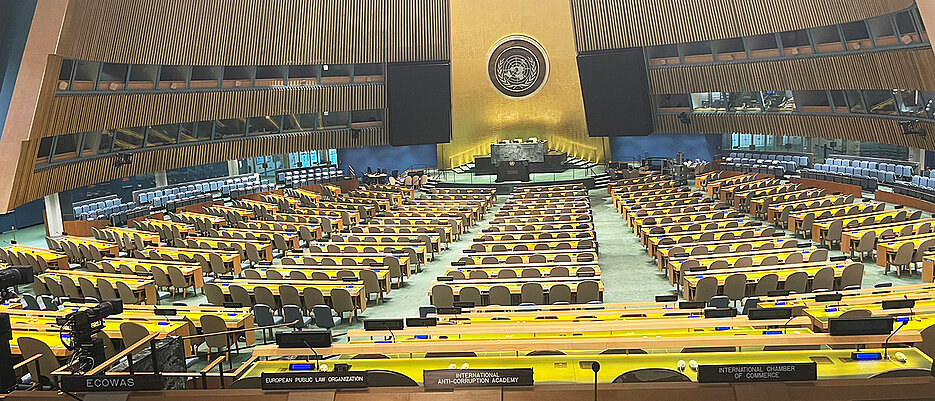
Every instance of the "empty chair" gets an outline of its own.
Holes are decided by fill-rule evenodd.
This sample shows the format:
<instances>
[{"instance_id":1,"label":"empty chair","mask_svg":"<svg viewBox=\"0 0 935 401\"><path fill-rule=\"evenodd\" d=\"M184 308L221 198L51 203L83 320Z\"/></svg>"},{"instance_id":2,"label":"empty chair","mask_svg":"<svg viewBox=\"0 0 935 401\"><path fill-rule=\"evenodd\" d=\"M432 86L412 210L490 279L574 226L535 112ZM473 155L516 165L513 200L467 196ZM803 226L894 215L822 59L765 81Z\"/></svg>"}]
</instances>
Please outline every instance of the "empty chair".
<instances>
[{"instance_id":1,"label":"empty chair","mask_svg":"<svg viewBox=\"0 0 935 401\"><path fill-rule=\"evenodd\" d=\"M320 289L313 287L306 287L302 292L303 303L306 310L313 310L316 305L326 305L324 297Z\"/></svg>"},{"instance_id":2,"label":"empty chair","mask_svg":"<svg viewBox=\"0 0 935 401\"><path fill-rule=\"evenodd\" d=\"M884 274L888 274L889 270L891 266L896 266L897 276L901 278L901 273L905 270L909 270L911 265L915 249L915 244L912 242L907 242L900 245L895 253L886 257L886 265Z\"/></svg>"},{"instance_id":3,"label":"empty chair","mask_svg":"<svg viewBox=\"0 0 935 401\"><path fill-rule=\"evenodd\" d=\"M303 300L298 291L297 288L291 285L280 285L278 289L281 305L296 305L301 307L305 312L310 312L309 310L305 309Z\"/></svg>"},{"instance_id":4,"label":"empty chair","mask_svg":"<svg viewBox=\"0 0 935 401\"><path fill-rule=\"evenodd\" d=\"M312 318L304 315L298 305L283 305L282 308L283 312L282 321L285 323L294 323L291 327L298 329L307 328L312 321Z\"/></svg>"},{"instance_id":5,"label":"empty chair","mask_svg":"<svg viewBox=\"0 0 935 401\"><path fill-rule=\"evenodd\" d=\"M778 284L778 275L774 273L770 273L763 276L758 280L754 290L754 296L761 297L768 296L769 292L777 290Z\"/></svg>"},{"instance_id":6,"label":"empty chair","mask_svg":"<svg viewBox=\"0 0 935 401\"><path fill-rule=\"evenodd\" d=\"M357 309L349 292L343 288L335 288L331 290L332 304L336 312L337 312L343 316L343 313L348 312L350 315L350 321L353 322L353 320L357 315Z\"/></svg>"},{"instance_id":7,"label":"empty chair","mask_svg":"<svg viewBox=\"0 0 935 401\"><path fill-rule=\"evenodd\" d=\"M497 277L502 279L503 278L517 278L517 274L516 274L515 270L509 269L502 269L497 273Z\"/></svg>"},{"instance_id":8,"label":"empty chair","mask_svg":"<svg viewBox=\"0 0 935 401\"><path fill-rule=\"evenodd\" d=\"M521 302L523 303L544 304L544 296L543 289L541 285L537 283L524 283L521 288Z\"/></svg>"},{"instance_id":9,"label":"empty chair","mask_svg":"<svg viewBox=\"0 0 935 401\"><path fill-rule=\"evenodd\" d=\"M443 284L438 284L432 287L431 303L437 308L451 308L454 304L454 296L452 288L450 286Z\"/></svg>"},{"instance_id":10,"label":"empty chair","mask_svg":"<svg viewBox=\"0 0 935 401\"><path fill-rule=\"evenodd\" d=\"M824 261L828 260L828 254L829 256L828 250L824 249L817 249L813 251L809 255L808 262L817 262Z\"/></svg>"},{"instance_id":11,"label":"empty chair","mask_svg":"<svg viewBox=\"0 0 935 401\"><path fill-rule=\"evenodd\" d=\"M729 308L730 306L730 301L731 301L729 297L725 295L718 295L712 297L708 302L708 306L712 308L720 309Z\"/></svg>"},{"instance_id":12,"label":"empty chair","mask_svg":"<svg viewBox=\"0 0 935 401\"><path fill-rule=\"evenodd\" d=\"M42 341L31 337L23 336L17 339L17 345L23 358L27 359L37 355L42 355L38 360L38 371L37 368L37 363L29 363L26 366L34 383L40 383L40 377L48 378L50 382L55 383L56 379L51 373L60 368L61 365L49 345Z\"/></svg>"},{"instance_id":13,"label":"empty chair","mask_svg":"<svg viewBox=\"0 0 935 401\"><path fill-rule=\"evenodd\" d=\"M549 289L549 294L548 299L549 303L554 304L558 302L571 302L571 290L567 285L563 284L553 284Z\"/></svg>"},{"instance_id":14,"label":"empty chair","mask_svg":"<svg viewBox=\"0 0 935 401\"><path fill-rule=\"evenodd\" d=\"M723 295L732 301L739 301L745 297L747 279L745 274L741 273L737 273L729 276L725 279L723 290Z\"/></svg>"},{"instance_id":15,"label":"empty chair","mask_svg":"<svg viewBox=\"0 0 935 401\"><path fill-rule=\"evenodd\" d=\"M830 267L824 267L816 272L813 278L812 283L812 291L825 290L834 290L834 281L835 275L834 268Z\"/></svg>"},{"instance_id":16,"label":"empty chair","mask_svg":"<svg viewBox=\"0 0 935 401\"><path fill-rule=\"evenodd\" d=\"M799 264L804 262L804 256L802 253L796 252L798 253L792 253L786 256L784 260L783 259L783 264L789 265L792 264Z\"/></svg>"},{"instance_id":17,"label":"empty chair","mask_svg":"<svg viewBox=\"0 0 935 401\"><path fill-rule=\"evenodd\" d=\"M149 330L141 324L136 322L124 322L120 324L119 328L124 345L127 348L137 343L150 334ZM144 347L137 349L140 350L148 347Z\"/></svg>"},{"instance_id":18,"label":"empty chair","mask_svg":"<svg viewBox=\"0 0 935 401\"><path fill-rule=\"evenodd\" d=\"M587 303L596 301L601 302L601 296L599 282L590 280L581 282L577 285L576 298L576 303Z\"/></svg>"},{"instance_id":19,"label":"empty chair","mask_svg":"<svg viewBox=\"0 0 935 401\"><path fill-rule=\"evenodd\" d=\"M203 288L203 292L207 299L208 303L217 306L222 306L225 302L225 298L220 286L212 283L206 283Z\"/></svg>"},{"instance_id":20,"label":"empty chair","mask_svg":"<svg viewBox=\"0 0 935 401\"><path fill-rule=\"evenodd\" d=\"M808 283L808 273L803 271L797 271L788 276L785 281L783 289L796 293L805 293Z\"/></svg>"},{"instance_id":21,"label":"empty chair","mask_svg":"<svg viewBox=\"0 0 935 401\"><path fill-rule=\"evenodd\" d=\"M569 275L569 271L567 267L559 266L560 267L555 267L549 270L549 277L568 277Z\"/></svg>"},{"instance_id":22,"label":"empty chair","mask_svg":"<svg viewBox=\"0 0 935 401\"><path fill-rule=\"evenodd\" d=\"M464 280L465 276L463 272L454 270L456 271L449 271L446 275L453 278L456 280Z\"/></svg>"},{"instance_id":23,"label":"empty chair","mask_svg":"<svg viewBox=\"0 0 935 401\"><path fill-rule=\"evenodd\" d=\"M752 267L753 265L753 261L752 257L746 256L742 256L744 257L737 258L733 264L734 268L745 268Z\"/></svg>"},{"instance_id":24,"label":"empty chair","mask_svg":"<svg viewBox=\"0 0 935 401\"><path fill-rule=\"evenodd\" d=\"M524 278L535 278L542 277L542 275L539 269L529 268L527 268L522 270L522 272L521 276Z\"/></svg>"},{"instance_id":25,"label":"empty chair","mask_svg":"<svg viewBox=\"0 0 935 401\"><path fill-rule=\"evenodd\" d=\"M233 302L239 304L243 307L251 308L254 304L252 299L248 291L244 287L237 285L230 285L229 288L231 298Z\"/></svg>"},{"instance_id":26,"label":"empty chair","mask_svg":"<svg viewBox=\"0 0 935 401\"><path fill-rule=\"evenodd\" d=\"M509 290L506 286L498 285L491 287L488 291L489 303L490 305L511 306L513 302L512 301L512 296Z\"/></svg>"},{"instance_id":27,"label":"empty chair","mask_svg":"<svg viewBox=\"0 0 935 401\"><path fill-rule=\"evenodd\" d=\"M140 300L125 281L117 281L116 286L117 292L124 304L132 305L140 303Z\"/></svg>"},{"instance_id":28,"label":"empty chair","mask_svg":"<svg viewBox=\"0 0 935 401\"><path fill-rule=\"evenodd\" d=\"M257 303L252 307L256 325L263 330L264 338L269 331L271 337L272 336L273 326L277 325L283 322L283 317L279 316L275 316L270 306L262 303Z\"/></svg>"},{"instance_id":29,"label":"empty chair","mask_svg":"<svg viewBox=\"0 0 935 401\"><path fill-rule=\"evenodd\" d=\"M342 319L341 317L335 315L335 312L331 308L326 305L319 304L313 306L313 310L315 325L321 328L331 328L336 326L341 323Z\"/></svg>"},{"instance_id":30,"label":"empty chair","mask_svg":"<svg viewBox=\"0 0 935 401\"><path fill-rule=\"evenodd\" d=\"M708 302L711 298L717 294L718 288L718 278L711 276L707 276L698 280L696 284L695 294L692 300L699 302Z\"/></svg>"},{"instance_id":31,"label":"empty chair","mask_svg":"<svg viewBox=\"0 0 935 401\"><path fill-rule=\"evenodd\" d=\"M475 305L482 305L482 301L480 291L475 287L470 286L464 287L459 291L459 302L471 302Z\"/></svg>"}]
</instances>

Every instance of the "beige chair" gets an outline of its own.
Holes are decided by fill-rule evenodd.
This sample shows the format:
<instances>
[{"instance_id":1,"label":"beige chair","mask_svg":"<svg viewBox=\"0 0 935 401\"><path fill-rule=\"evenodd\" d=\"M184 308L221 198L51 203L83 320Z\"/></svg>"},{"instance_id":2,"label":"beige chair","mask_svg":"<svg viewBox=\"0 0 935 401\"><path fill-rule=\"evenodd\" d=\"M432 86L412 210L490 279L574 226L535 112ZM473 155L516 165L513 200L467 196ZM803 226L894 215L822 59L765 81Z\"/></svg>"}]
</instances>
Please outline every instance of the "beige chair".
<instances>
[{"instance_id":1,"label":"beige chair","mask_svg":"<svg viewBox=\"0 0 935 401\"><path fill-rule=\"evenodd\" d=\"M802 253L798 252L796 253L792 253L786 256L784 260L783 259L783 264L788 265L795 264L799 264L804 262L804 256Z\"/></svg>"},{"instance_id":2,"label":"beige chair","mask_svg":"<svg viewBox=\"0 0 935 401\"><path fill-rule=\"evenodd\" d=\"M812 284L812 291L825 290L834 290L834 283L835 275L834 268L830 267L825 267L817 271L813 277Z\"/></svg>"},{"instance_id":3,"label":"beige chair","mask_svg":"<svg viewBox=\"0 0 935 401\"><path fill-rule=\"evenodd\" d=\"M381 289L379 280L377 275L375 271L366 269L359 271L359 278L363 281L367 295L368 300L371 294L376 294L377 301L383 300L383 293Z\"/></svg>"},{"instance_id":4,"label":"beige chair","mask_svg":"<svg viewBox=\"0 0 935 401\"><path fill-rule=\"evenodd\" d=\"M349 312L350 316L350 323L357 317L357 309L349 292L343 288L335 288L330 291L330 293L333 309L343 317L343 312Z\"/></svg>"},{"instance_id":5,"label":"beige chair","mask_svg":"<svg viewBox=\"0 0 935 401\"><path fill-rule=\"evenodd\" d=\"M170 290L174 296L176 290L173 286L171 280L168 275L165 271L157 267L153 267L151 271L157 290L163 289Z\"/></svg>"},{"instance_id":6,"label":"beige chair","mask_svg":"<svg viewBox=\"0 0 935 401\"><path fill-rule=\"evenodd\" d=\"M500 285L496 285L491 287L488 291L489 303L491 305L512 306L512 296L508 288L504 286Z\"/></svg>"},{"instance_id":7,"label":"beige chair","mask_svg":"<svg viewBox=\"0 0 935 401\"><path fill-rule=\"evenodd\" d=\"M521 277L526 278L537 278L542 277L542 275L539 269L528 268L524 269L523 269L521 273Z\"/></svg>"},{"instance_id":8,"label":"beige chair","mask_svg":"<svg viewBox=\"0 0 935 401\"><path fill-rule=\"evenodd\" d=\"M451 277L456 280L463 280L466 278L463 272L455 270L451 271L450 270L447 274L448 277Z\"/></svg>"},{"instance_id":9,"label":"beige chair","mask_svg":"<svg viewBox=\"0 0 935 401\"><path fill-rule=\"evenodd\" d=\"M501 269L497 274L497 278L501 279L508 278L517 278L517 275L515 271L511 269Z\"/></svg>"},{"instance_id":10,"label":"beige chair","mask_svg":"<svg viewBox=\"0 0 935 401\"><path fill-rule=\"evenodd\" d=\"M599 284L597 281L589 280L580 282L577 286L576 297L576 303L586 303L594 301L602 301Z\"/></svg>"},{"instance_id":11,"label":"beige chair","mask_svg":"<svg viewBox=\"0 0 935 401\"><path fill-rule=\"evenodd\" d=\"M550 304L554 304L558 302L563 302L570 303L572 298L570 288L565 284L553 284L549 289L548 301Z\"/></svg>"},{"instance_id":12,"label":"beige chair","mask_svg":"<svg viewBox=\"0 0 935 401\"><path fill-rule=\"evenodd\" d=\"M225 334L209 335L217 333L224 333L228 330L225 320L219 316L210 314L205 314L200 317L200 321L203 333L210 336L204 338L205 343L208 348L210 353L212 349L217 349L219 353L223 352L230 359L230 348L237 345L236 334Z\"/></svg>"},{"instance_id":13,"label":"beige chair","mask_svg":"<svg viewBox=\"0 0 935 401\"><path fill-rule=\"evenodd\" d=\"M307 313L311 312L304 309L304 303L298 291L295 286L289 285L278 285L279 298L282 306L288 305L292 305L297 306L303 309Z\"/></svg>"},{"instance_id":14,"label":"beige chair","mask_svg":"<svg viewBox=\"0 0 935 401\"><path fill-rule=\"evenodd\" d=\"M128 348L134 344L135 344L150 334L149 330L141 324L136 322L124 322L120 324L120 331L122 340L125 348ZM145 346L138 349L139 350L149 348Z\"/></svg>"},{"instance_id":15,"label":"beige chair","mask_svg":"<svg viewBox=\"0 0 935 401\"><path fill-rule=\"evenodd\" d=\"M726 277L723 289L723 295L728 297L732 301L738 301L744 298L746 294L746 285L747 279L745 274L741 273L736 273Z\"/></svg>"},{"instance_id":16,"label":"beige chair","mask_svg":"<svg viewBox=\"0 0 935 401\"><path fill-rule=\"evenodd\" d=\"M251 308L253 307L254 303L248 291L244 287L237 285L230 285L229 289L232 302L240 304L242 307Z\"/></svg>"},{"instance_id":17,"label":"beige chair","mask_svg":"<svg viewBox=\"0 0 935 401\"><path fill-rule=\"evenodd\" d=\"M258 286L253 288L255 304L264 304L269 306L273 311L281 310L281 306L278 301L276 297L273 293L269 287L263 286Z\"/></svg>"},{"instance_id":18,"label":"beige chair","mask_svg":"<svg viewBox=\"0 0 935 401\"><path fill-rule=\"evenodd\" d=\"M488 273L486 271L482 270L471 270L469 273L469 278L473 280L480 279L488 279L489 277Z\"/></svg>"},{"instance_id":19,"label":"beige chair","mask_svg":"<svg viewBox=\"0 0 935 401\"><path fill-rule=\"evenodd\" d=\"M122 281L117 281L116 286L117 292L124 304L138 304L142 302L133 291L129 286L129 285Z\"/></svg>"},{"instance_id":20,"label":"beige chair","mask_svg":"<svg viewBox=\"0 0 935 401\"><path fill-rule=\"evenodd\" d=\"M17 344L24 360L36 355L42 355L38 360L38 371L36 367L36 363L30 363L25 366L30 374L34 383L38 383L40 377L45 377L50 379L53 384L57 380L51 373L61 367L61 365L49 345L42 341L31 337L24 337L17 338Z\"/></svg>"},{"instance_id":21,"label":"beige chair","mask_svg":"<svg viewBox=\"0 0 935 401\"><path fill-rule=\"evenodd\" d=\"M891 266L896 266L897 275L899 278L904 270L910 270L913 256L915 251L915 244L912 242L907 242L902 244L898 247L896 252L891 255L887 255L885 270L884 274L888 274Z\"/></svg>"},{"instance_id":22,"label":"beige chair","mask_svg":"<svg viewBox=\"0 0 935 401\"><path fill-rule=\"evenodd\" d=\"M443 284L437 284L432 287L431 303L437 308L449 308L453 307L454 301L454 296L452 288L450 286Z\"/></svg>"},{"instance_id":23,"label":"beige chair","mask_svg":"<svg viewBox=\"0 0 935 401\"><path fill-rule=\"evenodd\" d=\"M206 283L203 288L203 292L208 302L209 303L216 306L223 306L225 302L225 297L221 289L218 285L211 283Z\"/></svg>"},{"instance_id":24,"label":"beige chair","mask_svg":"<svg viewBox=\"0 0 935 401\"><path fill-rule=\"evenodd\" d=\"M778 275L774 273L770 273L763 276L757 281L754 292L754 296L761 297L769 296L768 295L769 292L774 291L778 288Z\"/></svg>"},{"instance_id":25,"label":"beige chair","mask_svg":"<svg viewBox=\"0 0 935 401\"><path fill-rule=\"evenodd\" d=\"M852 263L845 267L840 280L840 284L842 289L850 287L860 287L862 284L864 269L864 265L861 263Z\"/></svg>"},{"instance_id":26,"label":"beige chair","mask_svg":"<svg viewBox=\"0 0 935 401\"><path fill-rule=\"evenodd\" d=\"M816 262L827 261L829 256L828 250L824 249L816 249L809 254L808 261L811 262Z\"/></svg>"},{"instance_id":27,"label":"beige chair","mask_svg":"<svg viewBox=\"0 0 935 401\"><path fill-rule=\"evenodd\" d=\"M785 280L783 289L788 290L795 293L805 293L807 288L808 282L809 277L807 272L801 271L797 271L788 276Z\"/></svg>"},{"instance_id":28,"label":"beige chair","mask_svg":"<svg viewBox=\"0 0 935 401\"><path fill-rule=\"evenodd\" d=\"M470 286L464 287L459 291L459 302L472 302L476 305L482 305L482 301L480 291L475 287Z\"/></svg>"},{"instance_id":29,"label":"beige chair","mask_svg":"<svg viewBox=\"0 0 935 401\"><path fill-rule=\"evenodd\" d=\"M327 305L321 290L315 287L306 287L302 292L302 296L304 308L309 311L313 311L316 305Z\"/></svg>"},{"instance_id":30,"label":"beige chair","mask_svg":"<svg viewBox=\"0 0 935 401\"><path fill-rule=\"evenodd\" d=\"M543 287L538 283L524 283L521 288L521 302L524 303L544 304L544 296Z\"/></svg>"},{"instance_id":31,"label":"beige chair","mask_svg":"<svg viewBox=\"0 0 935 401\"><path fill-rule=\"evenodd\" d=\"M555 267L549 270L549 277L567 277L569 276L569 272L568 268L563 266L558 266L560 267Z\"/></svg>"},{"instance_id":32,"label":"beige chair","mask_svg":"<svg viewBox=\"0 0 935 401\"><path fill-rule=\"evenodd\" d=\"M78 277L78 281L81 292L84 297L90 297L99 300L103 300L102 296L97 287L96 283L92 282L89 278L83 277Z\"/></svg>"},{"instance_id":33,"label":"beige chair","mask_svg":"<svg viewBox=\"0 0 935 401\"><path fill-rule=\"evenodd\" d=\"M713 276L705 276L699 280L696 284L695 292L692 301L701 302L709 302L711 298L717 295L718 287L718 279Z\"/></svg>"},{"instance_id":34,"label":"beige chair","mask_svg":"<svg viewBox=\"0 0 935 401\"><path fill-rule=\"evenodd\" d=\"M79 288L72 278L73 277L62 275L59 279L64 290L66 295L73 298L82 298L83 296L81 293Z\"/></svg>"}]
</instances>

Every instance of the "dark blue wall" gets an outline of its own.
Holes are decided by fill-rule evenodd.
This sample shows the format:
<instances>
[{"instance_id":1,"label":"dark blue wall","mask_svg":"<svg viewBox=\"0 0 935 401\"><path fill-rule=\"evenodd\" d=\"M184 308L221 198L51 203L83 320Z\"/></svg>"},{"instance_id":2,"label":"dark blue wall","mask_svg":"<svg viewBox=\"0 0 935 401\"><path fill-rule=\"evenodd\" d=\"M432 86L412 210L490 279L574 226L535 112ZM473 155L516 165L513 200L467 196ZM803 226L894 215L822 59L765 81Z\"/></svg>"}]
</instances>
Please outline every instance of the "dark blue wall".
<instances>
[{"instance_id":1,"label":"dark blue wall","mask_svg":"<svg viewBox=\"0 0 935 401\"><path fill-rule=\"evenodd\" d=\"M13 91L14 84L17 76L31 23L36 6L38 0L6 0L0 2L0 134L2 134Z\"/></svg>"},{"instance_id":2,"label":"dark blue wall","mask_svg":"<svg viewBox=\"0 0 935 401\"><path fill-rule=\"evenodd\" d=\"M625 161L640 160L643 156L656 157L675 157L677 152L684 152L686 159L699 159L712 162L714 156L720 152L721 140L721 134L684 134L680 133L672 134L661 133L648 136L632 137L612 137L610 141L612 161Z\"/></svg>"},{"instance_id":3,"label":"dark blue wall","mask_svg":"<svg viewBox=\"0 0 935 401\"><path fill-rule=\"evenodd\" d=\"M359 174L366 172L368 167L386 169L390 172L394 170L402 171L411 168L433 168L437 166L437 145L417 145L396 147L390 146L382 146L359 148L338 149L338 158L340 167L346 171L348 165L352 165Z\"/></svg>"},{"instance_id":4,"label":"dark blue wall","mask_svg":"<svg viewBox=\"0 0 935 401\"><path fill-rule=\"evenodd\" d=\"M43 224L44 203L44 199L39 199L20 206L10 213L0 215L0 233L7 232L13 227L17 229L36 225Z\"/></svg>"}]
</instances>

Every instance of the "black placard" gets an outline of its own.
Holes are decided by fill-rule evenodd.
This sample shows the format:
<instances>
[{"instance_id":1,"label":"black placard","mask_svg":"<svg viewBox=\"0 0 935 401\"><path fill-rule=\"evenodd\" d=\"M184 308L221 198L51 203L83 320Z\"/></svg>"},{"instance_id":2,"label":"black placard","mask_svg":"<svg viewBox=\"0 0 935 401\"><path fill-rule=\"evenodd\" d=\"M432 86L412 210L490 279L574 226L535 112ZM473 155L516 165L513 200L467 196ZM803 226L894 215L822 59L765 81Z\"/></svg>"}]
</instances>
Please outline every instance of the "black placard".
<instances>
[{"instance_id":1,"label":"black placard","mask_svg":"<svg viewBox=\"0 0 935 401\"><path fill-rule=\"evenodd\" d=\"M337 389L364 388L368 387L368 371L318 372L309 371L307 372L290 372L262 373L261 378L261 389L266 390L288 390L311 389Z\"/></svg>"},{"instance_id":2,"label":"black placard","mask_svg":"<svg viewBox=\"0 0 935 401\"><path fill-rule=\"evenodd\" d=\"M749 320L759 320L782 319L790 319L792 316L792 308L752 308L747 313Z\"/></svg>"},{"instance_id":3,"label":"black placard","mask_svg":"<svg viewBox=\"0 0 935 401\"><path fill-rule=\"evenodd\" d=\"M165 381L163 377L159 375L137 375L104 375L82 376L65 375L61 377L61 387L64 391L82 393L89 392L119 392L161 390L165 389Z\"/></svg>"},{"instance_id":4,"label":"black placard","mask_svg":"<svg viewBox=\"0 0 935 401\"><path fill-rule=\"evenodd\" d=\"M758 382L795 381L817 381L817 363L811 362L809 363L779 363L757 364L709 365L698 365L698 383Z\"/></svg>"},{"instance_id":5,"label":"black placard","mask_svg":"<svg viewBox=\"0 0 935 401\"><path fill-rule=\"evenodd\" d=\"M836 302L840 301L844 297L839 292L834 294L815 294L815 302Z\"/></svg>"},{"instance_id":6,"label":"black placard","mask_svg":"<svg viewBox=\"0 0 935 401\"><path fill-rule=\"evenodd\" d=\"M513 369L456 369L424 370L423 382L425 390L451 390L457 388L488 387L529 386L534 385L532 368L517 368Z\"/></svg>"},{"instance_id":7,"label":"black placard","mask_svg":"<svg viewBox=\"0 0 935 401\"><path fill-rule=\"evenodd\" d=\"M888 300L882 301L882 309L886 310L893 309L910 309L915 307L915 300L911 299L906 299L902 300Z\"/></svg>"}]
</instances>

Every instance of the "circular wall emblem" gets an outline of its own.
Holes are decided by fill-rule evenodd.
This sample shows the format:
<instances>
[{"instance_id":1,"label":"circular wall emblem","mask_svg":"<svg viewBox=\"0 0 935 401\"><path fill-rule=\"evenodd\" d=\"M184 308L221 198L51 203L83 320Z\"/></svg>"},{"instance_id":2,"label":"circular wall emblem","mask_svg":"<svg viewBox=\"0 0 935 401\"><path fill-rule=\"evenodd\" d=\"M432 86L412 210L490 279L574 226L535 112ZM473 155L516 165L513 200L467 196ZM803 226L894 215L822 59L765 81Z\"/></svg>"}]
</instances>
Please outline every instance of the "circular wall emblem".
<instances>
[{"instance_id":1,"label":"circular wall emblem","mask_svg":"<svg viewBox=\"0 0 935 401\"><path fill-rule=\"evenodd\" d=\"M544 85L547 80L549 72L549 66L546 54L541 45L533 39L523 36L511 36L503 39L494 46L488 58L488 75L494 87L504 95L514 98L521 98L533 95Z\"/></svg>"}]
</instances>

